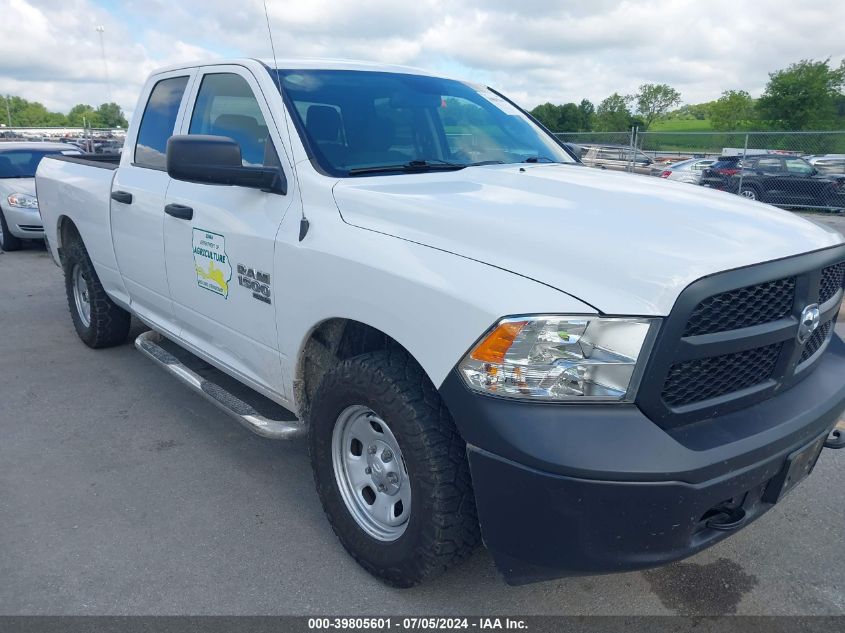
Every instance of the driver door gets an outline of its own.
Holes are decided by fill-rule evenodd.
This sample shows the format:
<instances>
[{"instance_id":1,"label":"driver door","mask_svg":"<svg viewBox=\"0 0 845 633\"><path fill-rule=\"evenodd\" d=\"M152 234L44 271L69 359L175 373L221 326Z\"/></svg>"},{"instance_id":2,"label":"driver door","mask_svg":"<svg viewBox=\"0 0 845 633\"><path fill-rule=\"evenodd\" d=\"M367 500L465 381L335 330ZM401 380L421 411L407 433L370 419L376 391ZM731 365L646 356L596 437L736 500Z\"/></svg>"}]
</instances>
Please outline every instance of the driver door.
<instances>
[{"instance_id":1,"label":"driver door","mask_svg":"<svg viewBox=\"0 0 845 633\"><path fill-rule=\"evenodd\" d=\"M173 179L169 187L165 202L164 236L168 280L175 318L181 329L181 338L211 360L260 390L284 395L276 327L274 263L275 237L293 197L246 187L185 182ZM240 143L243 165L282 166L290 183L294 180L278 135L277 128L258 83L249 71L239 66L204 67L197 78L182 133L226 136Z\"/></svg>"}]
</instances>

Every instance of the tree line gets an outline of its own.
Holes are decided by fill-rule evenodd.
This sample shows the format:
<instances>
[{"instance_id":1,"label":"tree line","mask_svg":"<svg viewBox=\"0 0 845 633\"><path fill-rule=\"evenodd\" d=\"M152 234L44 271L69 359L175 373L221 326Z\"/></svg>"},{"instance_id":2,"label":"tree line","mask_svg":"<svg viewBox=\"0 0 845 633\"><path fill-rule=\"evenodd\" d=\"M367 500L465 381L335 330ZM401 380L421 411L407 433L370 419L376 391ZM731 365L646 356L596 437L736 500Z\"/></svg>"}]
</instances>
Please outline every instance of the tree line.
<instances>
[{"instance_id":1,"label":"tree line","mask_svg":"<svg viewBox=\"0 0 845 633\"><path fill-rule=\"evenodd\" d=\"M50 112L41 102L27 100L17 96L0 96L0 123L7 126L18 127L80 127L84 124L94 128L109 128L126 127L128 122L121 108L115 103L103 103L96 108L87 104L77 104L66 114L59 112Z\"/></svg>"},{"instance_id":2,"label":"tree line","mask_svg":"<svg viewBox=\"0 0 845 633\"><path fill-rule=\"evenodd\" d=\"M715 131L776 130L818 130L845 129L845 59L836 67L832 67L828 59L823 61L803 60L771 73L763 94L756 100L745 90L726 90L714 101L672 109L680 104L682 95L668 84L643 84L634 95L622 95L615 92L595 106L589 100L559 105L545 103L534 108L530 113L554 132L625 131L635 126L646 131L655 121L663 119L707 119Z\"/></svg>"}]
</instances>

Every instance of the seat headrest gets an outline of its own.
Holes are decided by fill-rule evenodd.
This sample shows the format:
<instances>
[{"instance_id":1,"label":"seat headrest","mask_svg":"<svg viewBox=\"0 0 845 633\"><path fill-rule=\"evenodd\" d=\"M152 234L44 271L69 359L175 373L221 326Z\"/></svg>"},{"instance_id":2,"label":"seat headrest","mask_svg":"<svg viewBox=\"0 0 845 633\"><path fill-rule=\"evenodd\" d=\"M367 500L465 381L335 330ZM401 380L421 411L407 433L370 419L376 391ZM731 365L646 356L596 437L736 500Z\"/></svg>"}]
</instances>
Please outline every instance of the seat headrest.
<instances>
[{"instance_id":1,"label":"seat headrest","mask_svg":"<svg viewBox=\"0 0 845 633\"><path fill-rule=\"evenodd\" d=\"M319 105L313 105L308 108L306 115L306 129L313 140L319 142L324 141L333 142L337 142L340 130L341 123L339 114L335 108L329 106Z\"/></svg>"},{"instance_id":2,"label":"seat headrest","mask_svg":"<svg viewBox=\"0 0 845 633\"><path fill-rule=\"evenodd\" d=\"M213 125L214 131L218 133L228 131L236 131L244 133L255 133L255 137L258 138L258 130L259 126L257 121L252 117L244 115L234 114L221 114L214 120Z\"/></svg>"}]
</instances>

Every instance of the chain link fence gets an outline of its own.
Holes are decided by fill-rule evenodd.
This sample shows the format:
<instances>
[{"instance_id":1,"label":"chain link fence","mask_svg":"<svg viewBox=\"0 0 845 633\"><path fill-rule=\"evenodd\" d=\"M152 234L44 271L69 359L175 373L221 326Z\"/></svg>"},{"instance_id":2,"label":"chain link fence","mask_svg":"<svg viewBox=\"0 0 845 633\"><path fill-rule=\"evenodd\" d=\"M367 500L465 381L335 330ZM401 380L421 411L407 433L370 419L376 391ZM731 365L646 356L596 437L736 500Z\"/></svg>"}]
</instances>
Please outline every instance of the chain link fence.
<instances>
[{"instance_id":1,"label":"chain link fence","mask_svg":"<svg viewBox=\"0 0 845 633\"><path fill-rule=\"evenodd\" d=\"M642 132L634 128L626 132L557 133L557 137L571 148L585 164L595 168L624 171L718 189L785 208L845 213L845 131L795 132Z\"/></svg>"}]
</instances>

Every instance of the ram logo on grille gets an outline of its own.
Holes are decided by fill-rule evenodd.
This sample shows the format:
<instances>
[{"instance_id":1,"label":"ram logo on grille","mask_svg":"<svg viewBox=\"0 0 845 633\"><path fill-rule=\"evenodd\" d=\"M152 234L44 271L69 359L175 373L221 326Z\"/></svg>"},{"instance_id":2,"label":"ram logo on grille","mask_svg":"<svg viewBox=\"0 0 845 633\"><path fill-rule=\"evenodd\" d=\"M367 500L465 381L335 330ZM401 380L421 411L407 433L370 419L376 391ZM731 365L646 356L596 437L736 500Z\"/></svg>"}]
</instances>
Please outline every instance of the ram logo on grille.
<instances>
[{"instance_id":1,"label":"ram logo on grille","mask_svg":"<svg viewBox=\"0 0 845 633\"><path fill-rule=\"evenodd\" d=\"M799 344L803 345L818 328L820 324L820 310L818 304L811 304L804 308L801 315L797 337Z\"/></svg>"}]
</instances>

